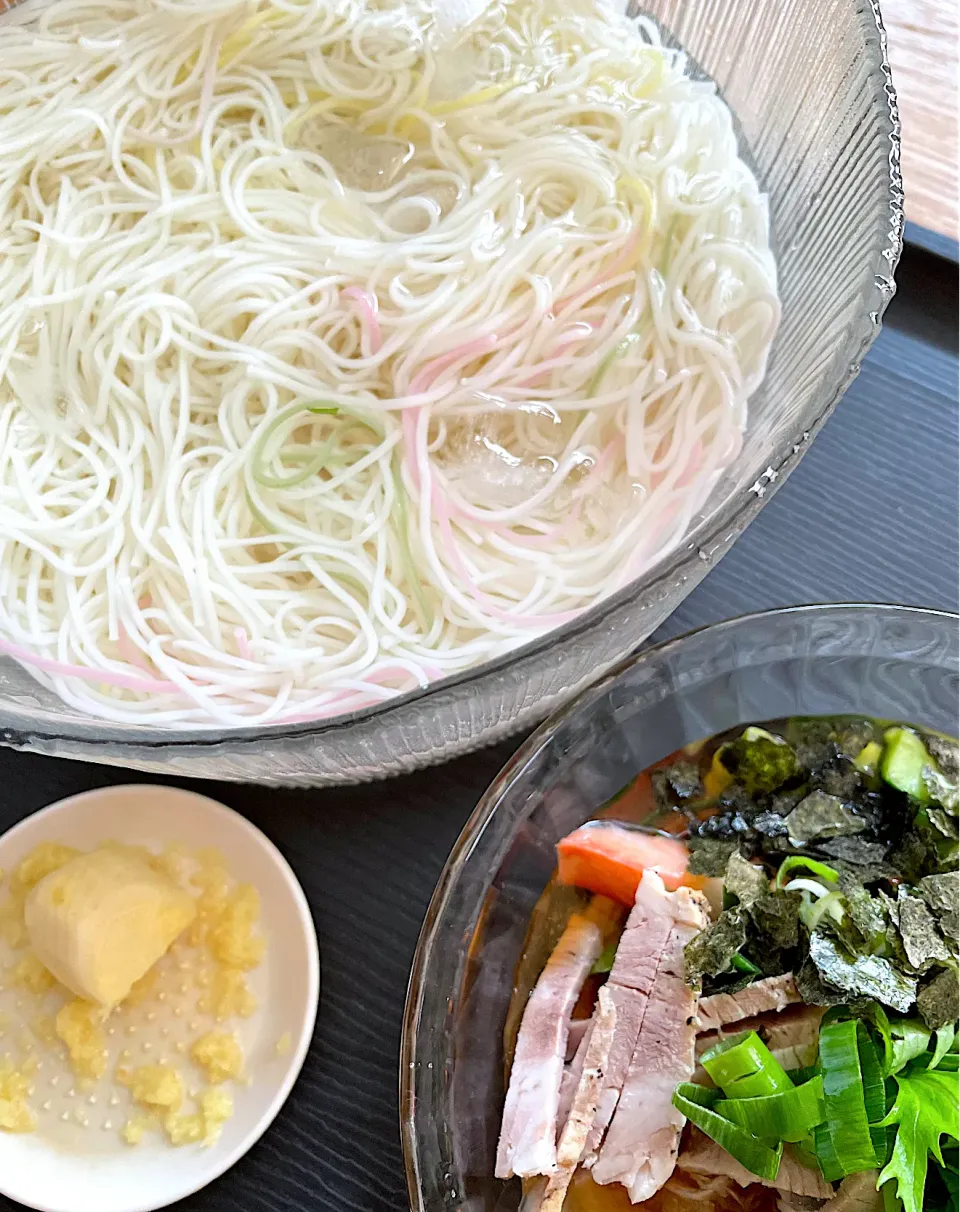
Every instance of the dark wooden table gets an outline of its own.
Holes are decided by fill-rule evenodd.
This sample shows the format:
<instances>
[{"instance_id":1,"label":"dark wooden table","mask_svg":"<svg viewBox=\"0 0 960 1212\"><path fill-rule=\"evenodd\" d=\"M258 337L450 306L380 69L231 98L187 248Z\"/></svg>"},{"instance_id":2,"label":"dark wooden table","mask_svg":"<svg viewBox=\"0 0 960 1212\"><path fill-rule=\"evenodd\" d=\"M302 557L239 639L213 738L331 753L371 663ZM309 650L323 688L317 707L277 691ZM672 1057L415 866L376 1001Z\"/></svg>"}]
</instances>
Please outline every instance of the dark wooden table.
<instances>
[{"instance_id":1,"label":"dark wooden table","mask_svg":"<svg viewBox=\"0 0 960 1212\"><path fill-rule=\"evenodd\" d=\"M322 995L315 1039L301 1079L284 1110L261 1142L229 1174L177 1207L196 1212L398 1212L407 1207L397 1120L397 1055L407 975L423 915L447 853L476 801L515 746L513 742L389 784L307 793L204 783L197 788L242 811L274 840L294 867L314 908L322 955ZM898 276L900 291L861 374L799 468L724 560L675 613L664 635L759 608L814 601L873 600L957 609L957 266L914 245L906 250ZM0 830L55 799L99 785L142 780L119 770L58 761L0 750ZM0 1209L16 1207L0 1197Z\"/></svg>"}]
</instances>

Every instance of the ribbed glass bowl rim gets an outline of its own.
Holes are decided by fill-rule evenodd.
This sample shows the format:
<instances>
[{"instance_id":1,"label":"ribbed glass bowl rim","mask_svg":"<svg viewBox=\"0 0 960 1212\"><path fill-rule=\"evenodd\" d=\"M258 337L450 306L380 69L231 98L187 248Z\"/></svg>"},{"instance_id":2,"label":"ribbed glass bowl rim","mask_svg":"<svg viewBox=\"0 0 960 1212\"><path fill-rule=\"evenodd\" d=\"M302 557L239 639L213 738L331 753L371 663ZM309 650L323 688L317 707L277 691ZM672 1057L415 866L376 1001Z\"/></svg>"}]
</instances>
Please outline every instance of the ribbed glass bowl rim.
<instances>
[{"instance_id":1,"label":"ribbed glass bowl rim","mask_svg":"<svg viewBox=\"0 0 960 1212\"><path fill-rule=\"evenodd\" d=\"M960 632L960 614L937 609L884 603L842 602L791 606L743 614L723 621L710 623L650 646L617 665L540 725L526 740L495 777L464 826L445 863L424 919L411 968L403 1018L399 1072L399 1113L402 1148L411 1209L421 1212L421 1183L415 1117L415 1080L421 1031L437 1025L420 1023L427 968L441 927L447 925L448 908L463 873L511 784L535 755L551 745L557 732L576 716L590 711L595 701L629 671L651 659L675 653L709 633L719 637L769 619L807 617L838 611L865 617L881 610L909 620L939 620ZM456 911L463 927L464 945L480 906L479 902ZM494 833L497 846L506 840Z\"/></svg>"},{"instance_id":2,"label":"ribbed glass bowl rim","mask_svg":"<svg viewBox=\"0 0 960 1212\"><path fill-rule=\"evenodd\" d=\"M738 536L797 463L859 371L861 360L880 330L882 317L892 297L892 276L901 253L904 220L900 151L900 120L887 52L887 41L878 0L867 0L867 12L873 23L876 41L864 34L864 53L871 62L867 76L873 83L879 121L886 121L888 146L887 213L878 232L873 274L862 296L858 326L852 330L850 346L837 352L821 376L822 384L836 383L816 417L784 437L766 456L767 470L756 469L768 481L763 492L736 492L690 532L650 570L565 625L554 629L501 656L373 706L314 722L196 729L126 726L123 734L108 722L91 715L78 720L69 715L55 723L40 719L25 726L24 734L44 740L70 739L84 743L106 742L121 753L125 748L230 747L242 748L289 739L333 737L364 721L388 724L414 704L428 704L431 697L452 691L462 698L482 694L484 684L514 666L543 656L548 650L585 639L640 593L665 593L683 576L683 569L706 554L708 568L714 552L726 548L730 534ZM418 753L402 764L385 760L383 774L425 766L509 735L510 727L502 727L463 740L451 751ZM511 723L518 728L536 715L529 711ZM15 0L8 9L0 9L0 29L4 14L22 1Z\"/></svg>"}]
</instances>

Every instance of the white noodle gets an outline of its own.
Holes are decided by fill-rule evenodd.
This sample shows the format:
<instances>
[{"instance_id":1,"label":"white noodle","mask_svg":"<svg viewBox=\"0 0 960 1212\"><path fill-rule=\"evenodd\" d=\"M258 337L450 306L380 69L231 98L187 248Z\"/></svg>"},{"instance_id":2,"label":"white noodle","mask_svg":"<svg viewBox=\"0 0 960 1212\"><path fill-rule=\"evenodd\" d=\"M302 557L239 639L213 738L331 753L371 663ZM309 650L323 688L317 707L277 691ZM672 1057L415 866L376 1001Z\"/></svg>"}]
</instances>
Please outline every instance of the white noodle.
<instances>
[{"instance_id":1,"label":"white noodle","mask_svg":"<svg viewBox=\"0 0 960 1212\"><path fill-rule=\"evenodd\" d=\"M607 0L501 0L466 7L477 15L465 30L437 24L429 0L56 0L1 26L0 71L0 651L16 658L74 707L109 720L164 725L224 726L321 718L373 703L496 656L573 617L642 572L680 539L723 468L735 455L780 313L764 197L739 155L729 112L710 84L689 79L682 54L662 47L650 22L627 21Z\"/></svg>"}]
</instances>

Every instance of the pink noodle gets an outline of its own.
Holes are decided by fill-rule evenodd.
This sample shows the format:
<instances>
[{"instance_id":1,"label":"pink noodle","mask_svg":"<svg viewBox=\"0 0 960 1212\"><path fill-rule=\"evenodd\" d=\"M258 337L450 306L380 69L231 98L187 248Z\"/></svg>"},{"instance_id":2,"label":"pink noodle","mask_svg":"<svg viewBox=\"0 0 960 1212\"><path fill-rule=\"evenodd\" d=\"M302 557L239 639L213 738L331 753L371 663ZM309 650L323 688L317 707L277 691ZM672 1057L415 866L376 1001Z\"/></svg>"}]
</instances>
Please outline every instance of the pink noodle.
<instances>
[{"instance_id":1,"label":"pink noodle","mask_svg":"<svg viewBox=\"0 0 960 1212\"><path fill-rule=\"evenodd\" d=\"M247 633L244 628L238 627L234 630L234 635L237 645L238 653L242 659L252 661L255 659L249 643Z\"/></svg>"},{"instance_id":2,"label":"pink noodle","mask_svg":"<svg viewBox=\"0 0 960 1212\"><path fill-rule=\"evenodd\" d=\"M37 655L22 647L0 638L0 652L10 656L24 664L31 665L45 672L61 677L76 678L90 682L107 684L139 693L180 693L180 688L171 682L152 679L141 679L128 675L67 664Z\"/></svg>"},{"instance_id":3,"label":"pink noodle","mask_svg":"<svg viewBox=\"0 0 960 1212\"><path fill-rule=\"evenodd\" d=\"M435 487L432 497L432 503L440 528L446 553L463 581L466 589L489 613L500 620L526 626L558 626L578 616L581 611L570 611L539 615L527 615L509 612L498 606L491 597L477 587L458 550L450 523L449 511L445 501L439 490Z\"/></svg>"},{"instance_id":4,"label":"pink noodle","mask_svg":"<svg viewBox=\"0 0 960 1212\"><path fill-rule=\"evenodd\" d=\"M354 286L346 288L341 292L342 296L356 301L360 312L369 334L370 346L373 353L378 352L382 346L382 334L378 318L378 299L373 293Z\"/></svg>"}]
</instances>

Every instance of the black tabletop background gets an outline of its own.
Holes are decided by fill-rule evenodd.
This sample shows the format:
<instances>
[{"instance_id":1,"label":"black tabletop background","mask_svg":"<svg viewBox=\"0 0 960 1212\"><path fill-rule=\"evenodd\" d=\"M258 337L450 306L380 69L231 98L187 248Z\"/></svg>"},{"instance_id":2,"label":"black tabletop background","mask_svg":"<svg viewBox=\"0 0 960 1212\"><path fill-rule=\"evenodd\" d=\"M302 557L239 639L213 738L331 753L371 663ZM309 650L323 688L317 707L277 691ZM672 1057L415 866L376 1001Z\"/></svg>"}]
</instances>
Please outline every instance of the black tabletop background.
<instances>
[{"instance_id":1,"label":"black tabletop background","mask_svg":"<svg viewBox=\"0 0 960 1212\"><path fill-rule=\"evenodd\" d=\"M273 1127L233 1171L176 1207L190 1212L399 1212L407 1206L397 1119L397 1056L407 975L425 908L448 851L478 798L520 739L391 783L341 790L289 791L200 783L196 788L240 810L275 841L297 872L315 914L322 956L322 996L315 1037L302 1077ZM899 291L863 370L804 461L725 559L675 612L661 636L758 608L815 601L874 600L957 609L957 267L915 244L907 248L898 273ZM0 750L0 831L52 800L92 787L144 779L118 770ZM18 1206L0 1197L2 1212Z\"/></svg>"}]
</instances>

